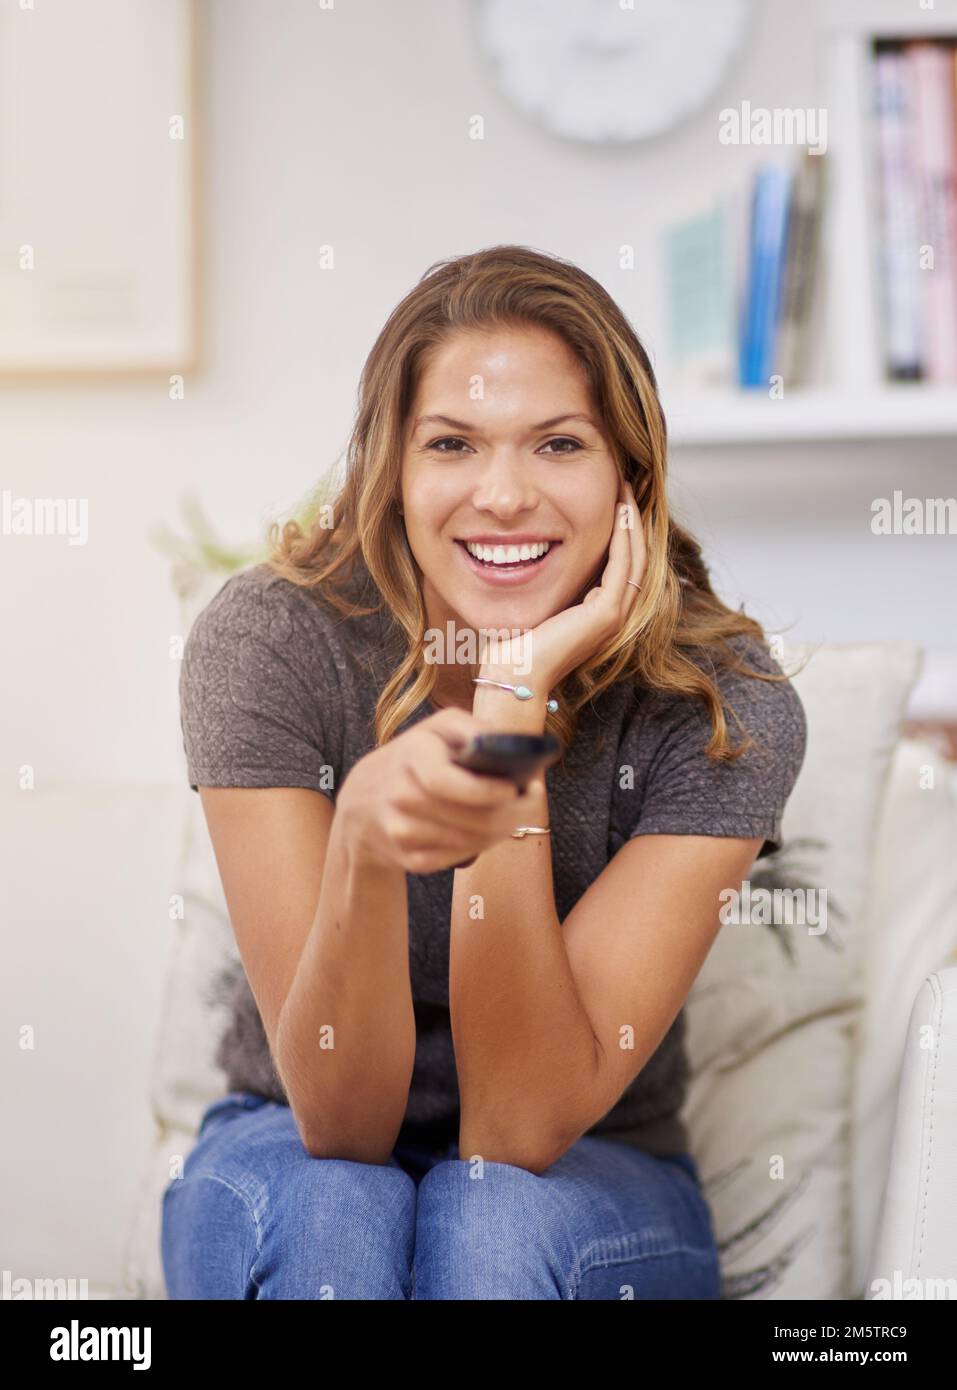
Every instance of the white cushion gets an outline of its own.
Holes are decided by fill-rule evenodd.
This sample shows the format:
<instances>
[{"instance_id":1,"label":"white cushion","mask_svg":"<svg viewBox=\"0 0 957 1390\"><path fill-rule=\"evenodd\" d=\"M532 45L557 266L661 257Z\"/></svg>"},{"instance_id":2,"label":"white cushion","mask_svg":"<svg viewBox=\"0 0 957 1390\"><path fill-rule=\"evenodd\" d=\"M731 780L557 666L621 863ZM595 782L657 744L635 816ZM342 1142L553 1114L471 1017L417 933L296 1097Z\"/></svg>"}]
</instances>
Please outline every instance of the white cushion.
<instances>
[{"instance_id":1,"label":"white cushion","mask_svg":"<svg viewBox=\"0 0 957 1390\"><path fill-rule=\"evenodd\" d=\"M792 680L804 703L809 731L806 759L784 814L780 855L755 863L748 877L753 888L795 883L827 891L827 931L815 936L806 927L724 924L686 1003L692 1077L685 1109L693 1149L714 1214L727 1298L844 1299L851 1296L850 1129L854 1031L863 1000L867 892L872 870L874 840L891 759L921 656L913 645L888 643L819 647ZM787 648L782 663L788 672L812 650L805 645Z\"/></svg>"},{"instance_id":2,"label":"white cushion","mask_svg":"<svg viewBox=\"0 0 957 1390\"><path fill-rule=\"evenodd\" d=\"M856 1077L853 1120L854 1141L852 1195L854 1214L853 1282L856 1293L863 1297L884 1186L888 1174L897 1094L911 1010L924 979L947 964L957 960L957 769L928 741L904 740L897 749L877 840L867 911L868 928L865 980L866 1003L861 1025ZM933 775L933 787L927 785L929 770Z\"/></svg>"}]
</instances>

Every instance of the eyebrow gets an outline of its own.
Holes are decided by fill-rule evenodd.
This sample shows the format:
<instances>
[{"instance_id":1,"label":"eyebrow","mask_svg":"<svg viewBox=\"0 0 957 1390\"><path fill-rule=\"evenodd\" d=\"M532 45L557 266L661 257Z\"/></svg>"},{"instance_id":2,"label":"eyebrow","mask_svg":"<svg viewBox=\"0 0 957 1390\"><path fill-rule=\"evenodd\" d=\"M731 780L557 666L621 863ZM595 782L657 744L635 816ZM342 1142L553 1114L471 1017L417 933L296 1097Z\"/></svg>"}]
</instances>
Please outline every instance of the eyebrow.
<instances>
[{"instance_id":1,"label":"eyebrow","mask_svg":"<svg viewBox=\"0 0 957 1390\"><path fill-rule=\"evenodd\" d=\"M424 424L438 424L466 432L475 432L478 427L467 422L459 421L444 415L427 415L418 418L414 426L413 432L417 431ZM548 429L566 421L571 421L575 420L585 422L597 430L597 425L588 415L579 413L560 415L539 423L530 427L531 432Z\"/></svg>"}]
</instances>

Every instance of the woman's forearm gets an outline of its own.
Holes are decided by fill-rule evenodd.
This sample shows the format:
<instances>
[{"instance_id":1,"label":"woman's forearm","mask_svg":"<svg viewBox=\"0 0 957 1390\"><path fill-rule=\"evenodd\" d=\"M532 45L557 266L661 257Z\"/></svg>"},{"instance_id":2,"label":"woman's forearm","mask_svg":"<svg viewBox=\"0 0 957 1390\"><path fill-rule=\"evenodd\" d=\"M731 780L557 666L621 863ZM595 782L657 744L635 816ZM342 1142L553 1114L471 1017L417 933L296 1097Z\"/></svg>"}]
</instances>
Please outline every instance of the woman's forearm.
<instances>
[{"instance_id":1,"label":"woman's forearm","mask_svg":"<svg viewBox=\"0 0 957 1390\"><path fill-rule=\"evenodd\" d=\"M317 910L277 1027L276 1063L306 1148L316 1157L336 1157L371 1163L387 1162L405 1113L414 1062L416 1037L409 969L407 889L403 871L369 859L360 852L337 809L328 843Z\"/></svg>"},{"instance_id":2,"label":"woman's forearm","mask_svg":"<svg viewBox=\"0 0 957 1390\"><path fill-rule=\"evenodd\" d=\"M541 1171L561 1146L597 1076L600 1050L577 990L555 905L549 837L529 836L522 839L508 839L484 852L471 867L456 869L453 890L450 951L450 1009L460 1094L460 1157L477 1155ZM499 703L480 695L475 711L504 731L542 733L545 711ZM529 824L547 825L547 795L543 792L530 809Z\"/></svg>"}]
</instances>

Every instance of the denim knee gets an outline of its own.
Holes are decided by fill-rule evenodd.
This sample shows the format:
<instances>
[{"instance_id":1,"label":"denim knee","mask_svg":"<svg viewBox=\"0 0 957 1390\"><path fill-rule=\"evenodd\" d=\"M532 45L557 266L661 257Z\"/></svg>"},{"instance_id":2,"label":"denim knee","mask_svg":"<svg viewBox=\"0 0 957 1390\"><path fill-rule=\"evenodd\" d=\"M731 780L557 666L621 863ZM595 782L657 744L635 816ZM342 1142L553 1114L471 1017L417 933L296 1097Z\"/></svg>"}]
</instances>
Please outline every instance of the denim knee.
<instances>
[{"instance_id":1,"label":"denim knee","mask_svg":"<svg viewBox=\"0 0 957 1390\"><path fill-rule=\"evenodd\" d=\"M371 1165L346 1160L313 1158L301 1145L288 1107L273 1106L218 1120L204 1131L186 1162L184 1177L171 1182L163 1197L163 1260L170 1298L404 1298L410 1295L416 1195L414 1181L396 1165Z\"/></svg>"},{"instance_id":2,"label":"denim knee","mask_svg":"<svg viewBox=\"0 0 957 1390\"><path fill-rule=\"evenodd\" d=\"M419 1185L413 1298L456 1299L539 1299L718 1298L719 1268L707 1206L690 1168L584 1139L564 1159L541 1175L500 1162L475 1163L463 1160L438 1163Z\"/></svg>"},{"instance_id":3,"label":"denim knee","mask_svg":"<svg viewBox=\"0 0 957 1390\"><path fill-rule=\"evenodd\" d=\"M413 1180L398 1167L334 1159L316 1159L306 1154L292 1164L281 1183L272 1185L261 1219L261 1242L252 1275L260 1289L259 1297L316 1297L340 1299L401 1299L410 1297L417 1192ZM285 1291L291 1283L322 1291L291 1294ZM277 1286L270 1294L261 1292L272 1280Z\"/></svg>"},{"instance_id":4,"label":"denim knee","mask_svg":"<svg viewBox=\"0 0 957 1390\"><path fill-rule=\"evenodd\" d=\"M414 1280L415 1297L471 1299L561 1298L566 1296L558 1270L572 1259L571 1247L555 1229L555 1208L540 1177L520 1167L497 1162L474 1163L468 1160L451 1160L437 1164L422 1179L418 1191Z\"/></svg>"}]
</instances>

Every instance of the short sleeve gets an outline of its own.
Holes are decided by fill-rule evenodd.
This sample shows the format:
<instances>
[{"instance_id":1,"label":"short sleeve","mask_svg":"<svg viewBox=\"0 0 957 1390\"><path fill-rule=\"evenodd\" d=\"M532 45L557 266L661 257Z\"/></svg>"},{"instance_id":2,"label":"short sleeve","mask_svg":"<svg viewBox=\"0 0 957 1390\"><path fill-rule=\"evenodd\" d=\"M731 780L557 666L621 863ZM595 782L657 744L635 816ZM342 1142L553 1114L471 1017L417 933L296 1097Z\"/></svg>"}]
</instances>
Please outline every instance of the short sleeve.
<instances>
[{"instance_id":1,"label":"short sleeve","mask_svg":"<svg viewBox=\"0 0 957 1390\"><path fill-rule=\"evenodd\" d=\"M288 582L260 567L231 577L196 619L187 638L179 682L181 726L190 787L299 787L321 791L333 799L339 771L336 711L340 703L335 663L321 658L326 649L308 598Z\"/></svg>"},{"instance_id":2,"label":"short sleeve","mask_svg":"<svg viewBox=\"0 0 957 1390\"><path fill-rule=\"evenodd\" d=\"M648 706L637 720L635 758L646 770L639 807L623 793L624 840L647 834L709 835L722 837L763 838L758 859L781 849L781 817L806 755L807 727L803 703L790 681L770 682L725 669L714 674L725 704L730 704L755 744L737 758L728 762L711 759L704 751L713 731L708 710L699 699L653 693ZM734 644L748 664L769 674L781 674L781 669L764 648L750 638L745 645ZM734 748L742 741L742 731L726 710L729 737Z\"/></svg>"}]
</instances>

